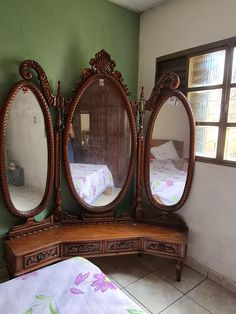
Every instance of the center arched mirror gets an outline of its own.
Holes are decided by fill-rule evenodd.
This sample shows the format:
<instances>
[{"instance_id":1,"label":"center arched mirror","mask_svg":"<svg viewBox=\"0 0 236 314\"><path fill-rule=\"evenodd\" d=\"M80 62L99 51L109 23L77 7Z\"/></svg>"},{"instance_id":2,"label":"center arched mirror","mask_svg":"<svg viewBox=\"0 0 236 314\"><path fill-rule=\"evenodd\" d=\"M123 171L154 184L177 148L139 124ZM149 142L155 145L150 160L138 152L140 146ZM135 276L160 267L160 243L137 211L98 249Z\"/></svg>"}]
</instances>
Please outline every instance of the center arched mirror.
<instances>
[{"instance_id":1,"label":"center arched mirror","mask_svg":"<svg viewBox=\"0 0 236 314\"><path fill-rule=\"evenodd\" d=\"M132 174L134 160L135 144L135 135L134 118L131 106L123 87L116 78L108 74L103 74L97 73L89 77L77 90L71 104L66 123L64 138L64 153L67 177L70 188L74 197L82 206L91 211L105 211L115 206L123 197L128 187Z\"/></svg>"},{"instance_id":2,"label":"center arched mirror","mask_svg":"<svg viewBox=\"0 0 236 314\"><path fill-rule=\"evenodd\" d=\"M148 196L152 204L163 210L170 211L176 210L182 206L186 200L189 192L193 173L194 155L194 122L191 108L185 96L181 92L173 91L161 98L154 108L148 125L145 158L146 158L145 167L145 185Z\"/></svg>"}]
</instances>

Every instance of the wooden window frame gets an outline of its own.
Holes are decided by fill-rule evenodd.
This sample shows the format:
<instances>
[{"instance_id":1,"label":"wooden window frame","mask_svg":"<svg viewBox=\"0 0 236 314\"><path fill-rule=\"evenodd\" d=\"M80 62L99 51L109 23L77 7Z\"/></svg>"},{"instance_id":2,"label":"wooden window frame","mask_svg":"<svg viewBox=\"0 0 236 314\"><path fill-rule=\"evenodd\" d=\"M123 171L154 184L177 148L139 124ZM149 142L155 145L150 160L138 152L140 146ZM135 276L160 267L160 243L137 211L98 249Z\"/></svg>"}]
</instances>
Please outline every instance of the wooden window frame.
<instances>
[{"instance_id":1,"label":"wooden window frame","mask_svg":"<svg viewBox=\"0 0 236 314\"><path fill-rule=\"evenodd\" d=\"M227 122L227 119L229 106L230 88L236 87L236 83L231 83L233 52L236 45L236 36L231 38L227 39L185 50L156 58L156 81L161 74L160 71L162 62L168 63L168 61L178 60L180 58L185 58L185 84L181 86L182 92L187 96L188 92L217 89L218 88L222 89L222 102L221 107L220 118L219 122L196 122L196 125L209 126L218 126L219 130L217 142L217 147L216 158L212 158L199 156L195 156L197 161L221 165L236 167L236 161L224 160L223 158L226 133L226 127L236 127L236 122ZM195 56L213 52L222 50L226 50L225 60L225 67L224 72L223 83L219 85L206 86L198 87L188 87L188 80L189 59ZM172 70L178 74L178 71Z\"/></svg>"}]
</instances>

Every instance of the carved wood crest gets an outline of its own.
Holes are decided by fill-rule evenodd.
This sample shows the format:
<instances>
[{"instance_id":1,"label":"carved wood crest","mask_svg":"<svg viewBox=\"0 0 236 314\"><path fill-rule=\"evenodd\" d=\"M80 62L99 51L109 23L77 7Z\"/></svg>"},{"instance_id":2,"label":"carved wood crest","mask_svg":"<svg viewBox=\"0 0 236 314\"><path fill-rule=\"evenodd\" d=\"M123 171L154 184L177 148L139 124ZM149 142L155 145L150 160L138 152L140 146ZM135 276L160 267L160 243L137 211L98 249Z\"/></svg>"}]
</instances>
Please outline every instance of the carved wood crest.
<instances>
[{"instance_id":1,"label":"carved wood crest","mask_svg":"<svg viewBox=\"0 0 236 314\"><path fill-rule=\"evenodd\" d=\"M179 88L180 80L178 76L178 75L173 72L169 72L167 73L163 73L159 79L157 81L153 89L150 97L145 103L145 110L147 110L151 111L156 105L160 96L162 88L163 89L171 89L171 90Z\"/></svg>"},{"instance_id":2,"label":"carved wood crest","mask_svg":"<svg viewBox=\"0 0 236 314\"><path fill-rule=\"evenodd\" d=\"M114 69L116 65L115 61L111 59L111 57L103 48L102 50L95 54L95 58L92 58L89 63L91 65L91 69L87 68L84 69L80 78L76 83L75 87L73 91L76 92L89 77L93 74L100 74L105 76L107 75L112 77L118 81L124 90L127 95L129 95L128 88L124 83L124 81L122 77L122 75L119 71L115 71Z\"/></svg>"}]
</instances>

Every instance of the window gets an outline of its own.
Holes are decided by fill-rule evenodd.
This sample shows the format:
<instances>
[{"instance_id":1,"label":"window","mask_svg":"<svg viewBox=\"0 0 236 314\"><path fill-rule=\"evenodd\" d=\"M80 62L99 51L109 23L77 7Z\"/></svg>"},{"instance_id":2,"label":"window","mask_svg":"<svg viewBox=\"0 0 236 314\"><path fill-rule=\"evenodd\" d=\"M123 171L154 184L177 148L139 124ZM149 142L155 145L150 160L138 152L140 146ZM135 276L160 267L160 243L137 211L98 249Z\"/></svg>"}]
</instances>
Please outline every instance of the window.
<instances>
[{"instance_id":1,"label":"window","mask_svg":"<svg viewBox=\"0 0 236 314\"><path fill-rule=\"evenodd\" d=\"M200 161L236 166L236 38L231 39L195 48L182 52L163 57L157 59L156 78L158 79L162 72L173 71L177 73L182 81L180 88L190 101L196 122L196 130L195 149L196 159Z\"/></svg>"}]
</instances>

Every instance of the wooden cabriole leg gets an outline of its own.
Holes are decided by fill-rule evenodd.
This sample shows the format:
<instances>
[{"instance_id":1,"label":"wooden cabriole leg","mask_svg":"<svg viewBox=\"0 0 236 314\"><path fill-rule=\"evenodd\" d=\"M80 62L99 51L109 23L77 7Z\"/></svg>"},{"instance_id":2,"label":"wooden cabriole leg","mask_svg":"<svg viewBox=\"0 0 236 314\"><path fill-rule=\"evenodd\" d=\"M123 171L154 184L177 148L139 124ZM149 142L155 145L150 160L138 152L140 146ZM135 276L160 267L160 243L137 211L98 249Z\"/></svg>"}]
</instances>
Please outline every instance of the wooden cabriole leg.
<instances>
[{"instance_id":1,"label":"wooden cabriole leg","mask_svg":"<svg viewBox=\"0 0 236 314\"><path fill-rule=\"evenodd\" d=\"M176 263L175 267L176 269L176 279L179 283L181 280L181 276L184 264L183 261L177 260Z\"/></svg>"}]
</instances>

